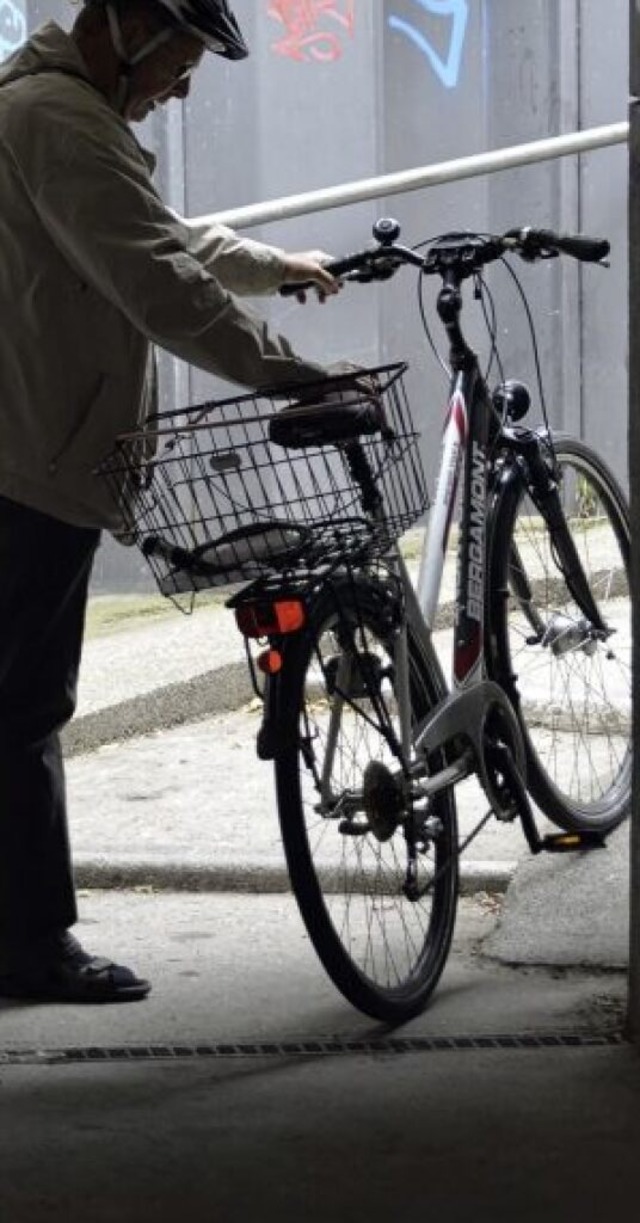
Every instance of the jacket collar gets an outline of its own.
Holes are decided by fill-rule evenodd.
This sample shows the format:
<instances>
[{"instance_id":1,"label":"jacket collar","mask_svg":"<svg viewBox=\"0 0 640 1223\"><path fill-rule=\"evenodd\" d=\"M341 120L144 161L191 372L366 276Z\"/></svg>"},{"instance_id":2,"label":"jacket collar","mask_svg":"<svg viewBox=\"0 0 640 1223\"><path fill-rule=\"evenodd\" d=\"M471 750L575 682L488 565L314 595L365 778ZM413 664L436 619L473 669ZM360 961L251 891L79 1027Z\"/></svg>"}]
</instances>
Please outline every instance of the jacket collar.
<instances>
[{"instance_id":1,"label":"jacket collar","mask_svg":"<svg viewBox=\"0 0 640 1223\"><path fill-rule=\"evenodd\" d=\"M18 51L0 66L0 87L25 77L56 71L84 80L107 106L111 106L103 94L93 85L84 60L73 38L55 22L49 21L39 28ZM129 136L135 141L151 172L156 168L156 158L140 144L129 125L118 115Z\"/></svg>"},{"instance_id":2,"label":"jacket collar","mask_svg":"<svg viewBox=\"0 0 640 1223\"><path fill-rule=\"evenodd\" d=\"M49 21L38 29L0 68L0 84L5 84L25 76L45 71L57 70L77 76L91 84L86 65L73 39L54 22Z\"/></svg>"}]
</instances>

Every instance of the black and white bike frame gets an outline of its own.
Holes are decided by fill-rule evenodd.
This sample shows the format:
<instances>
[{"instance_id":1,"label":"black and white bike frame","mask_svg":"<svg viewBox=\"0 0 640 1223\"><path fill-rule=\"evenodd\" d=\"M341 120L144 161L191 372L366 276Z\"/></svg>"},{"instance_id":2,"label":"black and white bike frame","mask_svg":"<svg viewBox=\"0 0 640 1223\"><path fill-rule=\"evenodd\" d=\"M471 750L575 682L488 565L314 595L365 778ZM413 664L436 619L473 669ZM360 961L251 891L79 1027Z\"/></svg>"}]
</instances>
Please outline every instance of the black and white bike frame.
<instances>
[{"instance_id":1,"label":"black and white bike frame","mask_svg":"<svg viewBox=\"0 0 640 1223\"><path fill-rule=\"evenodd\" d=\"M476 355L463 344L455 322L452 329L454 367L444 427L439 469L415 594L407 589L410 580L405 576L409 630L436 659L432 636L439 602L446 556L461 482L456 580L454 641L450 690L413 735L413 753L416 760L439 753L447 745L463 739L469 748L425 783L430 794L476 772L494 810L500 810L504 800L486 756L488 727L499 722L499 736L507 745L521 776L526 766L521 730L514 709L502 688L486 676L485 653L486 576L488 561L488 442L492 412L485 383L479 371ZM407 663L399 656L396 661L397 686L403 727L410 721L408 685L401 677Z\"/></svg>"},{"instance_id":2,"label":"black and white bike frame","mask_svg":"<svg viewBox=\"0 0 640 1223\"><path fill-rule=\"evenodd\" d=\"M468 687L484 679L484 595L486 560L488 411L481 383L469 371L463 370L455 374L444 427L440 466L429 522L426 545L422 556L417 589L418 602L426 625L432 632L440 596L445 561L461 475L464 471L456 584L456 608L452 678L455 689Z\"/></svg>"}]
</instances>

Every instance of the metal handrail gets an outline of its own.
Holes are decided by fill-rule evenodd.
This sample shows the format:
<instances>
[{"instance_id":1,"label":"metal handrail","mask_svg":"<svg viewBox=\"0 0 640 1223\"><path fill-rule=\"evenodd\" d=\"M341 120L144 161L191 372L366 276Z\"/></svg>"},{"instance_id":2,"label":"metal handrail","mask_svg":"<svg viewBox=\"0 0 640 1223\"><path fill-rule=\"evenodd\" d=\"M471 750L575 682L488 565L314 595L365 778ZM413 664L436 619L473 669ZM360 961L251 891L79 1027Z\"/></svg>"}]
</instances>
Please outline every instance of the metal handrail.
<instances>
[{"instance_id":1,"label":"metal handrail","mask_svg":"<svg viewBox=\"0 0 640 1223\"><path fill-rule=\"evenodd\" d=\"M519 145L400 172L380 176L219 212L196 218L201 222L218 222L241 229L397 194L470 178L628 142L629 122L620 122Z\"/></svg>"}]
</instances>

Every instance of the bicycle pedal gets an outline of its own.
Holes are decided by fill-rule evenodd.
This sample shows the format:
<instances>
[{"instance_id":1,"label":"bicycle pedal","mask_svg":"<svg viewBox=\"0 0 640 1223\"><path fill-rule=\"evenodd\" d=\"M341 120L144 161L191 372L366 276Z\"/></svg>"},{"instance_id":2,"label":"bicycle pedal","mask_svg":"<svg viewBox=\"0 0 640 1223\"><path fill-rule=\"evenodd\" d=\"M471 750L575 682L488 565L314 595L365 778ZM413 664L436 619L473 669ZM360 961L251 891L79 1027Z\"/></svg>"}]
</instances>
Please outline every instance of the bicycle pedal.
<instances>
[{"instance_id":1,"label":"bicycle pedal","mask_svg":"<svg viewBox=\"0 0 640 1223\"><path fill-rule=\"evenodd\" d=\"M588 830L583 832L550 834L542 838L541 847L545 852L560 853L581 852L607 848L607 844L603 835L594 830Z\"/></svg>"}]
</instances>

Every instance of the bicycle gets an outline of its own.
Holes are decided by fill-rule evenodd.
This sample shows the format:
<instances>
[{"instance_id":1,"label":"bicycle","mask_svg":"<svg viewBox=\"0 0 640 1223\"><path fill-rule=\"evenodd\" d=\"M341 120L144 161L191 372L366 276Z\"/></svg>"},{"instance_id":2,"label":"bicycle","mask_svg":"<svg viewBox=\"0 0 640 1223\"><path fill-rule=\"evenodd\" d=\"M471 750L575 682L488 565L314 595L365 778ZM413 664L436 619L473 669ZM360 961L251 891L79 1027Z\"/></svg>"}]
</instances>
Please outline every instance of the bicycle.
<instances>
[{"instance_id":1,"label":"bicycle","mask_svg":"<svg viewBox=\"0 0 640 1223\"><path fill-rule=\"evenodd\" d=\"M464 284L484 295L483 268L514 253L530 261L562 254L599 263L610 250L607 242L525 228L502 235L448 234L428 243L426 252L399 244L399 225L385 218L374 227L375 244L330 265L336 275L356 281L386 280L405 264L441 279L436 309L448 338L450 382L439 472L419 579L415 589L397 542L404 531L424 517L429 501L404 383L405 364L338 376L313 387L278 388L157 416L141 433L121 438L104 471L163 592L176 600L218 584L243 582L228 600L245 640L252 680L264 704L257 753L274 764L279 821L292 888L314 948L334 984L353 1005L376 1019L398 1023L421 1011L438 983L449 953L456 915L460 856L489 818L520 821L531 852L597 848L629 811L631 773L630 716L629 519L623 492L603 462L583 442L523 424L532 397L523 383L502 380L492 393L461 327ZM461 482L452 690L447 685L432 640L445 554ZM459 844L455 792L458 782L477 775L490 806L472 833ZM532 802L561 832L541 835Z\"/></svg>"}]
</instances>

